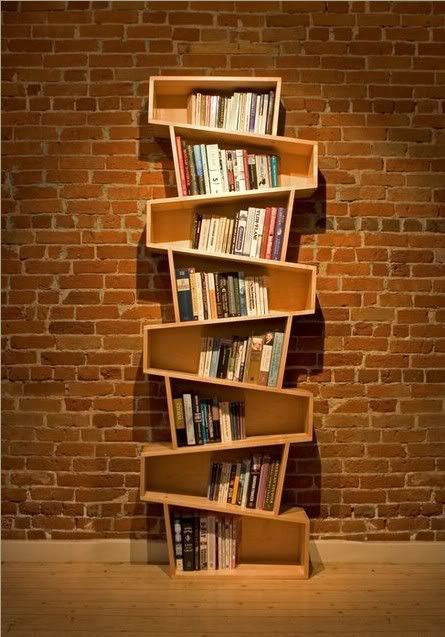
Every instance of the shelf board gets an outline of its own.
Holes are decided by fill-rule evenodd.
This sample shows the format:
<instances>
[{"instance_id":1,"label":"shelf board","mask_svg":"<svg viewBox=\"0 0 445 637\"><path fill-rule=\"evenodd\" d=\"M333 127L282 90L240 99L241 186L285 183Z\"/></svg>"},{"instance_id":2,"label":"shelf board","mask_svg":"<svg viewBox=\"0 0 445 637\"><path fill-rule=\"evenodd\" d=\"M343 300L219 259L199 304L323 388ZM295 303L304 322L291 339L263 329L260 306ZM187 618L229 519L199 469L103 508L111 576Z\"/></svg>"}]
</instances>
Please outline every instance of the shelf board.
<instances>
[{"instance_id":1,"label":"shelf board","mask_svg":"<svg viewBox=\"0 0 445 637\"><path fill-rule=\"evenodd\" d=\"M232 386L238 388L245 388L251 390L282 394L287 394L304 398L309 398L313 397L313 393L308 390L295 387L296 388L287 388L271 387L267 386L228 380L210 377L203 377L196 374L181 372L177 372L165 370L149 371L144 369L144 373L148 373L156 375L160 375L174 379L191 381L201 383Z\"/></svg>"},{"instance_id":2,"label":"shelf board","mask_svg":"<svg viewBox=\"0 0 445 637\"><path fill-rule=\"evenodd\" d=\"M295 271L312 272L316 273L317 267L312 265L296 263L269 259L237 255L226 253L208 252L183 246L183 242L172 242L170 243L146 243L147 247L155 251L166 252L171 251L175 253L199 257L204 257L214 259L223 259L231 262L251 264L273 268L275 267Z\"/></svg>"},{"instance_id":3,"label":"shelf board","mask_svg":"<svg viewBox=\"0 0 445 637\"><path fill-rule=\"evenodd\" d=\"M196 374L169 370L150 367L146 368L144 367L143 373L166 377L178 378L186 380L209 383L217 385L221 385L246 388L251 389L281 393L285 390L279 387L271 387L252 383L248 383L236 381L232 381L225 379L203 377Z\"/></svg>"},{"instance_id":4,"label":"shelf board","mask_svg":"<svg viewBox=\"0 0 445 637\"><path fill-rule=\"evenodd\" d=\"M294 189L290 186L279 186L279 187L221 193L215 194L187 195L181 195L173 197L156 199L150 200L149 205L158 207L165 205L172 209L177 208L181 208L182 204L186 203L219 202L225 201L252 200L270 197L276 198L287 195Z\"/></svg>"},{"instance_id":5,"label":"shelf board","mask_svg":"<svg viewBox=\"0 0 445 637\"><path fill-rule=\"evenodd\" d=\"M223 318L192 321L184 321L176 322L160 323L145 325L143 329L152 330L196 326L242 322L264 320L289 317L309 314L313 314L313 311L309 310L302 310L295 312L284 312L272 311L265 315L227 317Z\"/></svg>"},{"instance_id":6,"label":"shelf board","mask_svg":"<svg viewBox=\"0 0 445 637\"><path fill-rule=\"evenodd\" d=\"M303 565L281 564L266 564L254 563L250 564L247 563L243 564L239 564L233 569L188 571L181 571L175 570L172 577L196 579L202 577L206 578L209 577L239 578L247 577L252 578L275 579L301 579L306 578L306 570Z\"/></svg>"},{"instance_id":7,"label":"shelf board","mask_svg":"<svg viewBox=\"0 0 445 637\"><path fill-rule=\"evenodd\" d=\"M281 445L286 443L295 444L293 443L311 442L312 436L307 433L303 432L292 434L279 434L252 436L239 440L235 440L227 442L222 442L210 443L202 445L184 446L175 448L171 443L150 443L144 446L141 453L141 457L148 457L189 453L210 452L214 451L263 446Z\"/></svg>"},{"instance_id":8,"label":"shelf board","mask_svg":"<svg viewBox=\"0 0 445 637\"><path fill-rule=\"evenodd\" d=\"M141 498L144 502L161 503L181 507L212 511L230 514L263 518L279 521L283 521L302 524L306 524L308 520L307 516L303 509L295 507L287 510L280 511L279 515L275 515L272 511L266 511L259 509L252 509L235 505L228 503L221 503L209 500L205 497L199 496L185 495L165 493L149 491L145 491Z\"/></svg>"}]
</instances>

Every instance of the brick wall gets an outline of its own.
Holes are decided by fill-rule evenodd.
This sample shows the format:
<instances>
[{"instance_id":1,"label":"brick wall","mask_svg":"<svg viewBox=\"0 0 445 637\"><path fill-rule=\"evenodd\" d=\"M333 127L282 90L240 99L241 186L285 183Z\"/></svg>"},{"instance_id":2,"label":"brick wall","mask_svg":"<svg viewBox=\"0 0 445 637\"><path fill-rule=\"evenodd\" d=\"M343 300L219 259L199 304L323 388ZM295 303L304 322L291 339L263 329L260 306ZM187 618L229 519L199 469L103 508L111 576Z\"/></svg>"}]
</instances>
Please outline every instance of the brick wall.
<instances>
[{"instance_id":1,"label":"brick wall","mask_svg":"<svg viewBox=\"0 0 445 637\"><path fill-rule=\"evenodd\" d=\"M281 75L286 135L319 140L321 185L316 195L296 206L290 255L319 266L318 309L315 319L296 320L287 381L305 383L315 394L316 445L300 446L291 458L285 494L288 501L304 503L314 518L315 536L379 539L444 539L442 509L444 490L443 366L444 282L442 278L439 209L443 196L443 155L444 3L417 2L72 2L3 2L4 194L3 210L4 336L3 462L4 480L3 531L6 538L54 538L162 534L157 507L137 504L138 450L143 441L167 439L163 385L141 373L141 324L160 319L170 300L165 261L143 253L145 200L175 194L168 144L152 139L146 123L148 79L151 74L236 74Z\"/></svg>"}]
</instances>

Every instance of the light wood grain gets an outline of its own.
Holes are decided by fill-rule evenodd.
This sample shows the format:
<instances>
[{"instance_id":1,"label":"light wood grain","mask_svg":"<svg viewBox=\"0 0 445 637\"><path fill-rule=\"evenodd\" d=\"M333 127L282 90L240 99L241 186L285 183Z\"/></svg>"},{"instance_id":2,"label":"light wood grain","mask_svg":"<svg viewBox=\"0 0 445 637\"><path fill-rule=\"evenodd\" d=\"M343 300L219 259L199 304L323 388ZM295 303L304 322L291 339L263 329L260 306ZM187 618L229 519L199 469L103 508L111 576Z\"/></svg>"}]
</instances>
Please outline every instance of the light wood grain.
<instances>
[{"instance_id":1,"label":"light wood grain","mask_svg":"<svg viewBox=\"0 0 445 637\"><path fill-rule=\"evenodd\" d=\"M3 597L2 634L13 637L96 637L101 634L126 637L176 637L184 633L200 637L252 637L257 634L284 637L326 636L337 635L344 637L438 637L442 635L445 618L444 574L442 565L363 565L333 566L319 572L307 581L221 578L168 578L163 570L156 566L120 564L101 565L91 564L9 564L3 566Z\"/></svg>"}]
</instances>

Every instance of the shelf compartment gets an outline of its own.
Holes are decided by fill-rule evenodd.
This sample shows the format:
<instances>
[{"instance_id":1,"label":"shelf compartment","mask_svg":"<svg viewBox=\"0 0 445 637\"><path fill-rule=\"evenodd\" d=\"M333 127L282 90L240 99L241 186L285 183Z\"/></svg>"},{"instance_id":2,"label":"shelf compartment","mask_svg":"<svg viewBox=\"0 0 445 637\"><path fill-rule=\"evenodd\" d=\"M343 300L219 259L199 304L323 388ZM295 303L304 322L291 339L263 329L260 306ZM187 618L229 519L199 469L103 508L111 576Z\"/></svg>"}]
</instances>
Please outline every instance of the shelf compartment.
<instances>
[{"instance_id":1,"label":"shelf compartment","mask_svg":"<svg viewBox=\"0 0 445 637\"><path fill-rule=\"evenodd\" d=\"M211 77L195 76L151 76L149 83L148 123L158 125L183 124L192 123L188 121L187 105L188 97L193 92L206 92L213 91L217 94L225 95L237 91L264 92L275 91L275 99L272 123L272 131L275 135L277 131L281 91L281 78L275 77L224 77L215 76ZM225 129L211 128L219 131Z\"/></svg>"},{"instance_id":2,"label":"shelf compartment","mask_svg":"<svg viewBox=\"0 0 445 637\"><path fill-rule=\"evenodd\" d=\"M173 304L175 321L190 325L196 321L181 321L180 317L176 284L176 269L182 269L193 267L198 272L221 272L242 271L247 276L265 277L265 284L268 294L269 315L289 314L295 316L315 313L315 288L316 268L312 266L265 260L258 264L246 259L242 264L236 259L226 259L224 255L203 255L199 253L186 254L169 252L169 263L171 283L173 292ZM222 321L215 317L207 320ZM241 319L246 317L232 317Z\"/></svg>"},{"instance_id":3,"label":"shelf compartment","mask_svg":"<svg viewBox=\"0 0 445 637\"><path fill-rule=\"evenodd\" d=\"M219 148L226 149L243 148L249 152L273 154L278 155L278 186L304 191L304 196L311 193L317 188L317 143L309 140L302 140L294 138L280 137L269 135L260 135L252 133L242 133L227 131L220 129L209 129L204 127L184 125L180 126L170 126L168 129L171 142L177 188L179 195L181 181L178 156L176 146L176 139L178 135L188 143L211 144L217 143Z\"/></svg>"},{"instance_id":4,"label":"shelf compartment","mask_svg":"<svg viewBox=\"0 0 445 637\"><path fill-rule=\"evenodd\" d=\"M167 376L165 380L172 443L158 443L161 454L166 449L178 448L174 418L173 397L186 393L196 393L203 399L210 399L216 396L219 401L240 401L245 403L245 416L246 438L239 440L221 443L210 443L206 445L184 446L179 448L184 451L198 452L204 449L226 449L234 446L239 447L258 446L270 444L307 442L312 440L313 396L310 391L299 389L289 389L276 392L247 388L238 382L236 386L216 386L203 380L195 381Z\"/></svg>"},{"instance_id":5,"label":"shelf compartment","mask_svg":"<svg viewBox=\"0 0 445 637\"><path fill-rule=\"evenodd\" d=\"M287 209L287 214L280 260L284 260L286 255L294 201L294 192L288 188L272 188L265 190L260 190L232 193L228 195L206 195L184 196L166 199L160 199L147 202L147 219L146 230L147 246L154 250L158 249L162 251L169 249L178 250L185 249L197 253L197 249L192 249L192 231L195 214L211 213L223 217L234 218L239 210L252 206L265 208L268 206L283 207ZM252 257L241 257L224 253L224 256L234 257L238 260L248 259ZM278 261L266 260L275 263Z\"/></svg>"},{"instance_id":6,"label":"shelf compartment","mask_svg":"<svg viewBox=\"0 0 445 637\"><path fill-rule=\"evenodd\" d=\"M169 574L173 577L191 578L208 577L261 577L265 579L300 579L307 578L309 573L309 520L303 509L293 508L272 519L250 515L239 514L241 521L241 540L239 548L238 566L234 569L207 571L177 571L175 561L172 521L175 507L165 504L164 509L169 560Z\"/></svg>"},{"instance_id":7,"label":"shelf compartment","mask_svg":"<svg viewBox=\"0 0 445 637\"><path fill-rule=\"evenodd\" d=\"M280 456L280 467L274 501L273 511L265 511L261 509L251 509L232 504L213 501L207 498L207 492L211 462L237 462L249 455L248 448L233 446L229 449L219 450L213 450L211 445L206 445L200 453L191 454L183 448L173 449L166 449L163 454L156 444L151 455L150 445L146 446L144 453L141 457L141 475L140 492L142 500L184 506L190 506L228 513L241 513L248 515L254 514L270 518L279 513L282 492L290 444L267 445L260 448L271 452Z\"/></svg>"},{"instance_id":8,"label":"shelf compartment","mask_svg":"<svg viewBox=\"0 0 445 637\"><path fill-rule=\"evenodd\" d=\"M276 387L282 386L292 320L289 315L273 317L236 317L228 319L218 319L214 322L208 321L198 321L179 323L168 323L144 326L144 372L148 374L155 374L165 376L176 375L176 372L189 374L191 379L209 380L205 377L198 376L201 341L201 337L215 336L219 337L246 336L265 333L271 331L279 331L284 332L283 343ZM244 386L248 384L219 379L224 385L232 382L236 386ZM253 388L263 387L261 385L249 384Z\"/></svg>"}]
</instances>

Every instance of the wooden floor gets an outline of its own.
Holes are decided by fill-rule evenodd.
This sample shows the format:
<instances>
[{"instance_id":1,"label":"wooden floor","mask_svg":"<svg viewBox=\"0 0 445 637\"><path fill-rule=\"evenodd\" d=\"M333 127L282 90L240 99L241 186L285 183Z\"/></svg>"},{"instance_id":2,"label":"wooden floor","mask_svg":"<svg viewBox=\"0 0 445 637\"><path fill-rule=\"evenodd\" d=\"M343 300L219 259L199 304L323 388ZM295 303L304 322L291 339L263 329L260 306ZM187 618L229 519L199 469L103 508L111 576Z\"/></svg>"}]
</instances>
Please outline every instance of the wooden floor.
<instances>
[{"instance_id":1,"label":"wooden floor","mask_svg":"<svg viewBox=\"0 0 445 637\"><path fill-rule=\"evenodd\" d=\"M355 565L329 566L316 572L309 581L235 581L222 578L190 582L170 580L158 567L122 564L16 564L3 565L3 637L137 637L143 636L170 637L184 634L196 637L238 637L258 635L274 637L328 635L375 637L383 635L398 636L436 636L445 634L445 573L442 566L422 565Z\"/></svg>"}]
</instances>

